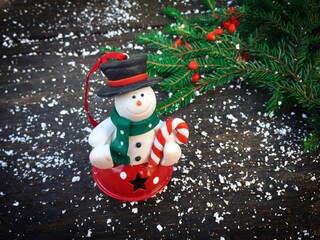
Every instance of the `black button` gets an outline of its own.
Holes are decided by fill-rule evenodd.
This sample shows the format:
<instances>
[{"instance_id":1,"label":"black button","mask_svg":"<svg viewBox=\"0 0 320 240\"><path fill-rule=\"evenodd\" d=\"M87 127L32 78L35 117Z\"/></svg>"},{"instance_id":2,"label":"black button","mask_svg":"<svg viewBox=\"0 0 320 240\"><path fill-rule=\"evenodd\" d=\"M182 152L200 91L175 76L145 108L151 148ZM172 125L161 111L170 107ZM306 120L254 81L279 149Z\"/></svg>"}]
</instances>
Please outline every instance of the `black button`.
<instances>
[{"instance_id":1,"label":"black button","mask_svg":"<svg viewBox=\"0 0 320 240\"><path fill-rule=\"evenodd\" d=\"M141 146L141 142L137 142L136 145L137 148L140 148Z\"/></svg>"},{"instance_id":2,"label":"black button","mask_svg":"<svg viewBox=\"0 0 320 240\"><path fill-rule=\"evenodd\" d=\"M136 161L140 161L141 159L140 155L139 157L138 155L135 159Z\"/></svg>"}]
</instances>

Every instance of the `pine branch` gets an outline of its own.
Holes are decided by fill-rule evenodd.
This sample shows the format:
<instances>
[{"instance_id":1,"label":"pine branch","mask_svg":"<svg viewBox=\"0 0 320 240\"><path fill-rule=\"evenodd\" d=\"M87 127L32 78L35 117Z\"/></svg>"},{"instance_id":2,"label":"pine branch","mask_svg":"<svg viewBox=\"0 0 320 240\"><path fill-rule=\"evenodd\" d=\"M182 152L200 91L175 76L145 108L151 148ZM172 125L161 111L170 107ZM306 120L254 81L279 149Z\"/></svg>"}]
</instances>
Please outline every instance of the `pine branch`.
<instances>
[{"instance_id":1,"label":"pine branch","mask_svg":"<svg viewBox=\"0 0 320 240\"><path fill-rule=\"evenodd\" d=\"M172 56L173 58L177 58L181 57L185 59L193 59L198 57L202 57L211 52L212 46L207 44L207 43L203 41L198 41L200 42L195 42L189 43L189 48L187 48L184 46L182 46L180 47L181 53L178 54L172 53L171 57Z\"/></svg>"},{"instance_id":2,"label":"pine branch","mask_svg":"<svg viewBox=\"0 0 320 240\"><path fill-rule=\"evenodd\" d=\"M175 58L192 59L199 58L203 58L207 56L213 58L223 58L227 59L234 60L234 56L235 58L238 53L240 51L236 49L236 45L239 41L237 37L231 38L226 37L222 38L223 37L217 37L217 41L213 42L208 42L204 36L199 39L195 39L195 41L188 43L189 47L182 46L179 48L181 52L177 53L172 53L171 56ZM232 57L229 56L232 55Z\"/></svg>"},{"instance_id":3,"label":"pine branch","mask_svg":"<svg viewBox=\"0 0 320 240\"><path fill-rule=\"evenodd\" d=\"M266 111L271 115L276 114L279 110L282 104L283 100L283 96L282 91L281 91L279 86L276 86L272 96L266 104Z\"/></svg>"},{"instance_id":4,"label":"pine branch","mask_svg":"<svg viewBox=\"0 0 320 240\"><path fill-rule=\"evenodd\" d=\"M165 14L170 17L174 18L177 22L182 23L187 25L189 22L187 18L182 15L180 11L172 7L166 7L164 11Z\"/></svg>"},{"instance_id":5,"label":"pine branch","mask_svg":"<svg viewBox=\"0 0 320 240\"><path fill-rule=\"evenodd\" d=\"M187 87L183 89L182 89L178 92L167 99L163 101L157 106L157 110L159 114L166 114L174 112L192 102L196 96L198 87Z\"/></svg>"},{"instance_id":6,"label":"pine branch","mask_svg":"<svg viewBox=\"0 0 320 240\"><path fill-rule=\"evenodd\" d=\"M188 39L189 40L194 40L199 39L204 35L200 33L202 32L197 31L197 28L193 26L184 25L178 24L174 24L176 25L171 25L166 28L166 29L169 34L174 35L180 36L180 38Z\"/></svg>"},{"instance_id":7,"label":"pine branch","mask_svg":"<svg viewBox=\"0 0 320 240\"><path fill-rule=\"evenodd\" d=\"M178 59L168 58L162 58L161 56L159 57L156 55L151 55L150 53L148 60L148 68L152 69L156 69L159 73L160 75L168 73L175 72L180 69L186 67L186 63L183 62Z\"/></svg>"},{"instance_id":8,"label":"pine branch","mask_svg":"<svg viewBox=\"0 0 320 240\"><path fill-rule=\"evenodd\" d=\"M174 92L180 91L184 87L188 85L189 85L191 77L191 71L188 69L180 69L174 73L163 81L164 82L159 83L160 87L165 90L168 90Z\"/></svg>"},{"instance_id":9,"label":"pine branch","mask_svg":"<svg viewBox=\"0 0 320 240\"><path fill-rule=\"evenodd\" d=\"M301 30L305 32L305 33L309 35L312 34L313 31L320 27L320 13L318 12L311 12L311 13L307 15L309 16L303 19L299 19L301 20L300 24L302 28Z\"/></svg>"},{"instance_id":10,"label":"pine branch","mask_svg":"<svg viewBox=\"0 0 320 240\"><path fill-rule=\"evenodd\" d=\"M309 60L303 68L301 75L302 75L305 80L306 83L309 83L313 85L318 85L320 76L320 70L319 72L320 64L320 50L319 50L315 52L314 53L310 58Z\"/></svg>"},{"instance_id":11,"label":"pine branch","mask_svg":"<svg viewBox=\"0 0 320 240\"><path fill-rule=\"evenodd\" d=\"M204 4L209 8L207 9L210 9L213 13L216 7L216 1L214 0L204 0Z\"/></svg>"},{"instance_id":12,"label":"pine branch","mask_svg":"<svg viewBox=\"0 0 320 240\"><path fill-rule=\"evenodd\" d=\"M320 134L318 133L312 132L314 133L310 133L304 140L304 149L309 152L311 152L315 151L320 148Z\"/></svg>"},{"instance_id":13,"label":"pine branch","mask_svg":"<svg viewBox=\"0 0 320 240\"><path fill-rule=\"evenodd\" d=\"M308 134L304 141L304 149L307 151L314 151L320 148L320 113L319 115L320 108L318 108L318 111L313 112L308 118L310 126L314 129L311 133Z\"/></svg>"},{"instance_id":14,"label":"pine branch","mask_svg":"<svg viewBox=\"0 0 320 240\"><path fill-rule=\"evenodd\" d=\"M198 89L202 92L207 92L216 88L216 87L220 87L225 85L229 83L234 80L235 76L238 76L237 71L237 70L234 72L232 72L231 68L226 68L224 69L220 69L205 76L196 84L202 88Z\"/></svg>"},{"instance_id":15,"label":"pine branch","mask_svg":"<svg viewBox=\"0 0 320 240\"><path fill-rule=\"evenodd\" d=\"M138 36L137 40L138 42L146 44L154 48L158 49L162 51L167 51L180 52L180 50L174 46L172 40L168 37L170 36L165 35L160 32L156 32L154 31L149 34L142 34Z\"/></svg>"},{"instance_id":16,"label":"pine branch","mask_svg":"<svg viewBox=\"0 0 320 240\"><path fill-rule=\"evenodd\" d=\"M320 137L320 122L319 117L320 105L320 4L315 0L306 0L303 5L299 0L286 0L282 1L266 0L238 0L243 6L241 10L235 12L225 7L216 10L216 2L212 0L204 0L205 5L210 9L204 14L200 14L192 19L186 17L174 8L167 8L165 13L177 22L166 28L167 34L153 32L139 36L139 41L156 49L158 54L150 54L148 62L148 70L150 74L164 77L164 81L159 84L162 89L170 93L171 97L158 104L159 113L170 113L192 102L199 94L203 94L217 87L228 84L235 79L241 77L259 87L270 90L271 95L266 104L266 111L270 113L277 113L282 106L297 103L310 115L310 123L311 133L305 142L306 149L319 149ZM197 64L190 67L192 62ZM240 19L240 28L237 27ZM233 29L229 28L233 24Z\"/></svg>"}]
</instances>

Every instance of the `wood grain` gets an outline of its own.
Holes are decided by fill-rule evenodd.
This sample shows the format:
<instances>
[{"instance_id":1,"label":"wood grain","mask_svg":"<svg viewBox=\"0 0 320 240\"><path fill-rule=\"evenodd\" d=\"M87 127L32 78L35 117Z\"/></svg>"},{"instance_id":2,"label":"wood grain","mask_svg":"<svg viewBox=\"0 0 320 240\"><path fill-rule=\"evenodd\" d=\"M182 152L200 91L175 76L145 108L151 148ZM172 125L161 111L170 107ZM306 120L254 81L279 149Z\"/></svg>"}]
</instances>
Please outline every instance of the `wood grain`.
<instances>
[{"instance_id":1,"label":"wood grain","mask_svg":"<svg viewBox=\"0 0 320 240\"><path fill-rule=\"evenodd\" d=\"M105 195L94 185L88 155L91 149L86 140L91 128L83 108L84 81L89 69L100 56L99 46L111 46L122 49L132 54L149 51L140 47L135 41L137 34L157 28L161 29L171 22L161 12L165 6L174 6L183 11L203 9L201 1L152 1L142 0L131 2L131 7L122 7L127 1L34 1L1 1L1 34L2 40L0 64L1 83L0 88L1 148L0 169L0 239L76 239L84 237L103 239L311 239L320 239L320 194L319 153L305 153L300 144L307 132L307 120L300 108L282 110L278 115L272 118L264 114L264 104L269 97L268 93L238 80L227 86L220 88L200 97L190 105L169 116L161 116L163 120L172 116L183 117L190 127L190 141L182 147L184 156L174 169L173 177L164 192L143 202L127 203L115 200ZM94 116L100 121L108 117L113 106L113 99L101 99L94 95L103 82L102 75L95 74L91 83L90 108ZM159 102L168 96L156 88Z\"/></svg>"}]
</instances>

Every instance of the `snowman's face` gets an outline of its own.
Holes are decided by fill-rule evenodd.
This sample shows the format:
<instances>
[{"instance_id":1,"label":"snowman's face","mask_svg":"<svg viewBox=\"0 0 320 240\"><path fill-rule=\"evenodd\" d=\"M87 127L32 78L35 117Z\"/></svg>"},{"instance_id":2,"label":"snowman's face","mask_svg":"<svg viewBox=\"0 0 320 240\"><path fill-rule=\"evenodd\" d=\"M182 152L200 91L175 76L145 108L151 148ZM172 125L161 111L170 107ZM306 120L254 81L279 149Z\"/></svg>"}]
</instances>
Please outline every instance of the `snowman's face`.
<instances>
[{"instance_id":1,"label":"snowman's face","mask_svg":"<svg viewBox=\"0 0 320 240\"><path fill-rule=\"evenodd\" d=\"M154 92L151 87L147 87L116 96L115 99L115 107L118 112L120 116L124 117L134 122L140 121L145 119L151 116L154 111L156 107L156 97Z\"/></svg>"}]
</instances>

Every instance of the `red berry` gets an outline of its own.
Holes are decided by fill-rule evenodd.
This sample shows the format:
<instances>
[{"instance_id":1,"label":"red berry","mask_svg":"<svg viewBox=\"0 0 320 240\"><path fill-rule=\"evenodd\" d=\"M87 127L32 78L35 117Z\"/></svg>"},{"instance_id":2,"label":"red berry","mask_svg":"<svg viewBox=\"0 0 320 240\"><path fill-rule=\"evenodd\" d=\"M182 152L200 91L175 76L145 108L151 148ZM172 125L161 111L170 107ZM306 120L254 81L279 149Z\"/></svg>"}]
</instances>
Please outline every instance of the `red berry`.
<instances>
[{"instance_id":1,"label":"red berry","mask_svg":"<svg viewBox=\"0 0 320 240\"><path fill-rule=\"evenodd\" d=\"M242 56L243 59L247 61L251 59L251 56L249 54L243 53Z\"/></svg>"},{"instance_id":2,"label":"red berry","mask_svg":"<svg viewBox=\"0 0 320 240\"><path fill-rule=\"evenodd\" d=\"M195 83L199 81L201 77L199 73L194 73L192 76L192 82Z\"/></svg>"},{"instance_id":3,"label":"red berry","mask_svg":"<svg viewBox=\"0 0 320 240\"><path fill-rule=\"evenodd\" d=\"M236 28L239 24L239 19L236 17L231 17L230 20L231 23L235 24Z\"/></svg>"},{"instance_id":4,"label":"red berry","mask_svg":"<svg viewBox=\"0 0 320 240\"><path fill-rule=\"evenodd\" d=\"M228 11L229 9L229 13L234 13L235 12L235 8L233 7L229 7Z\"/></svg>"},{"instance_id":5,"label":"red berry","mask_svg":"<svg viewBox=\"0 0 320 240\"><path fill-rule=\"evenodd\" d=\"M251 57L250 55L246 53L242 53L241 55L241 59L246 60L244 61L248 61L252 58ZM238 54L235 59L235 60L239 61L240 60L240 56Z\"/></svg>"},{"instance_id":6,"label":"red berry","mask_svg":"<svg viewBox=\"0 0 320 240\"><path fill-rule=\"evenodd\" d=\"M190 70L196 70L199 66L199 64L195 61L191 62L190 61L189 65L188 65Z\"/></svg>"},{"instance_id":7,"label":"red berry","mask_svg":"<svg viewBox=\"0 0 320 240\"><path fill-rule=\"evenodd\" d=\"M174 42L174 46L176 47L181 45L182 43L182 39L178 38L180 39L176 39Z\"/></svg>"},{"instance_id":8,"label":"red berry","mask_svg":"<svg viewBox=\"0 0 320 240\"><path fill-rule=\"evenodd\" d=\"M216 39L216 35L212 32L209 32L209 34L208 32L206 36L208 41L214 41Z\"/></svg>"},{"instance_id":9,"label":"red berry","mask_svg":"<svg viewBox=\"0 0 320 240\"><path fill-rule=\"evenodd\" d=\"M216 28L214 31L214 33L218 35L222 35L223 33L223 29L219 28Z\"/></svg>"},{"instance_id":10,"label":"red berry","mask_svg":"<svg viewBox=\"0 0 320 240\"><path fill-rule=\"evenodd\" d=\"M236 30L236 28L235 24L231 23L228 28L229 33L233 34Z\"/></svg>"},{"instance_id":11,"label":"red berry","mask_svg":"<svg viewBox=\"0 0 320 240\"><path fill-rule=\"evenodd\" d=\"M191 50L192 49L190 45L187 43L184 44L184 45L187 49Z\"/></svg>"},{"instance_id":12,"label":"red berry","mask_svg":"<svg viewBox=\"0 0 320 240\"><path fill-rule=\"evenodd\" d=\"M223 21L221 25L222 25L223 28L228 28L230 24L230 21Z\"/></svg>"}]
</instances>

